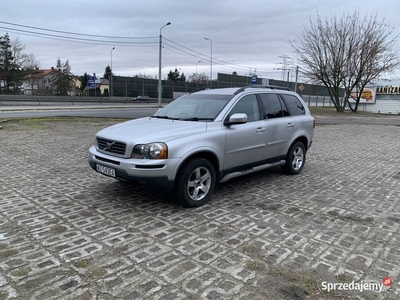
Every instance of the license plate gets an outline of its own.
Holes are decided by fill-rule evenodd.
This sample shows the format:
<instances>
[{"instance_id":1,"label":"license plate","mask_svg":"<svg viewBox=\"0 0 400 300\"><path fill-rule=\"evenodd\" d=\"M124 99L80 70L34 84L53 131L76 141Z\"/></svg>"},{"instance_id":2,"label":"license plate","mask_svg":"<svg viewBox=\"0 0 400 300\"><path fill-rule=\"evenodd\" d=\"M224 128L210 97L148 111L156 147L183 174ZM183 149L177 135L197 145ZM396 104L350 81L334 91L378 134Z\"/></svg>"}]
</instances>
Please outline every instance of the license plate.
<instances>
[{"instance_id":1,"label":"license plate","mask_svg":"<svg viewBox=\"0 0 400 300\"><path fill-rule=\"evenodd\" d=\"M116 176L115 173L115 169L114 169L100 165L97 164L96 166L96 170L101 173L108 176L114 177Z\"/></svg>"}]
</instances>

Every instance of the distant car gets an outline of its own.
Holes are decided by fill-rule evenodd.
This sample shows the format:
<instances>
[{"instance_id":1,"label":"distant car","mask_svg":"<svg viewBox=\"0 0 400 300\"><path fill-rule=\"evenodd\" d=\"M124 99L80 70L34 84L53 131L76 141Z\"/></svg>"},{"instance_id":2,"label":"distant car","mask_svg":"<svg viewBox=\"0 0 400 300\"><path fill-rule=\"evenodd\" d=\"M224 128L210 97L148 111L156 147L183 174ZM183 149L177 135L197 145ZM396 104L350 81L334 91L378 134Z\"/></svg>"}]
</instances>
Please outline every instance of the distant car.
<instances>
[{"instance_id":1,"label":"distant car","mask_svg":"<svg viewBox=\"0 0 400 300\"><path fill-rule=\"evenodd\" d=\"M149 101L150 99L150 97L145 95L139 95L141 96L136 96L138 97L134 98L134 101Z\"/></svg>"},{"instance_id":2,"label":"distant car","mask_svg":"<svg viewBox=\"0 0 400 300\"><path fill-rule=\"evenodd\" d=\"M214 89L198 91L178 98L151 116L122 123L104 129L96 134L96 144L89 149L89 164L95 171L122 181L138 181L165 191L174 191L176 197L185 207L197 207L209 201L216 182L225 182L233 178L272 167L281 166L284 172L293 175L301 172L305 164L306 154L312 143L315 124L315 120L311 115L307 106L299 95L284 88L269 86Z\"/></svg>"}]
</instances>

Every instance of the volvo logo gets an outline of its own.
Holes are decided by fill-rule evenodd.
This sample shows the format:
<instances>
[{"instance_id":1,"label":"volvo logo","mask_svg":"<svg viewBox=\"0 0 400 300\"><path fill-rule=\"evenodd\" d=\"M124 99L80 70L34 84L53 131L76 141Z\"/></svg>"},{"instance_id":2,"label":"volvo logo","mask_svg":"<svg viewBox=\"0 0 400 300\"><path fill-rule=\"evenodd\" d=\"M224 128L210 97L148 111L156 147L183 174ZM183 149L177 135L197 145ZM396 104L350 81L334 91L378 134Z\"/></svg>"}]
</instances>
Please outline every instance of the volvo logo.
<instances>
[{"instance_id":1,"label":"volvo logo","mask_svg":"<svg viewBox=\"0 0 400 300\"><path fill-rule=\"evenodd\" d=\"M116 142L115 141L113 142L107 143L107 146L102 150L105 151L110 151L113 144L114 145Z\"/></svg>"}]
</instances>

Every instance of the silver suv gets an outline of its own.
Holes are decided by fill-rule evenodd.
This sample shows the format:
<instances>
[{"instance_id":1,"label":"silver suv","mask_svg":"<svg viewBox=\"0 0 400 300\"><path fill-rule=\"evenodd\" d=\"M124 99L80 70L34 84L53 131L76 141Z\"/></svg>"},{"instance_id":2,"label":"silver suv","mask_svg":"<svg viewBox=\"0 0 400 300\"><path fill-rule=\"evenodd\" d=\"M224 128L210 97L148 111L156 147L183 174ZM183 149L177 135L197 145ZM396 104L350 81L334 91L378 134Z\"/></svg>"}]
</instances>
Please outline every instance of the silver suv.
<instances>
[{"instance_id":1,"label":"silver suv","mask_svg":"<svg viewBox=\"0 0 400 300\"><path fill-rule=\"evenodd\" d=\"M183 96L170 103L152 116L129 121L106 128L96 134L96 144L89 149L89 164L95 171L122 181L138 181L168 192L173 192L182 205L188 207L196 207L204 204L210 199L216 182L224 182L239 176L276 166L281 166L282 170L289 174L299 174L304 167L307 151L311 145L316 121L310 114L309 110L299 95L286 89L272 86L255 87L255 86L240 88L205 89Z\"/></svg>"}]
</instances>

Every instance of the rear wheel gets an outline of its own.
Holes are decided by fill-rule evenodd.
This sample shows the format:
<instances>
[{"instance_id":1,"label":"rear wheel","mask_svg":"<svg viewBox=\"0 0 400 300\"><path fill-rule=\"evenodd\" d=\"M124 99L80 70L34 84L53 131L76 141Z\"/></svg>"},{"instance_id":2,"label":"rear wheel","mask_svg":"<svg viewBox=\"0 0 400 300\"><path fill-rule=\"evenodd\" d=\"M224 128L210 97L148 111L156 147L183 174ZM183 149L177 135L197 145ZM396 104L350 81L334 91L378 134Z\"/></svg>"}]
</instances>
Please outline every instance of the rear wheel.
<instances>
[{"instance_id":1,"label":"rear wheel","mask_svg":"<svg viewBox=\"0 0 400 300\"><path fill-rule=\"evenodd\" d=\"M177 176L175 184L175 195L180 202L185 207L197 207L206 203L211 197L215 184L216 177L213 165L207 160L203 158L193 158L187 162L182 166L178 175Z\"/></svg>"},{"instance_id":2,"label":"rear wheel","mask_svg":"<svg viewBox=\"0 0 400 300\"><path fill-rule=\"evenodd\" d=\"M304 166L306 158L306 153L304 144L301 142L295 142L290 148L287 154L286 158L286 162L285 164L282 168L285 173L292 175L299 174L302 170Z\"/></svg>"}]
</instances>

